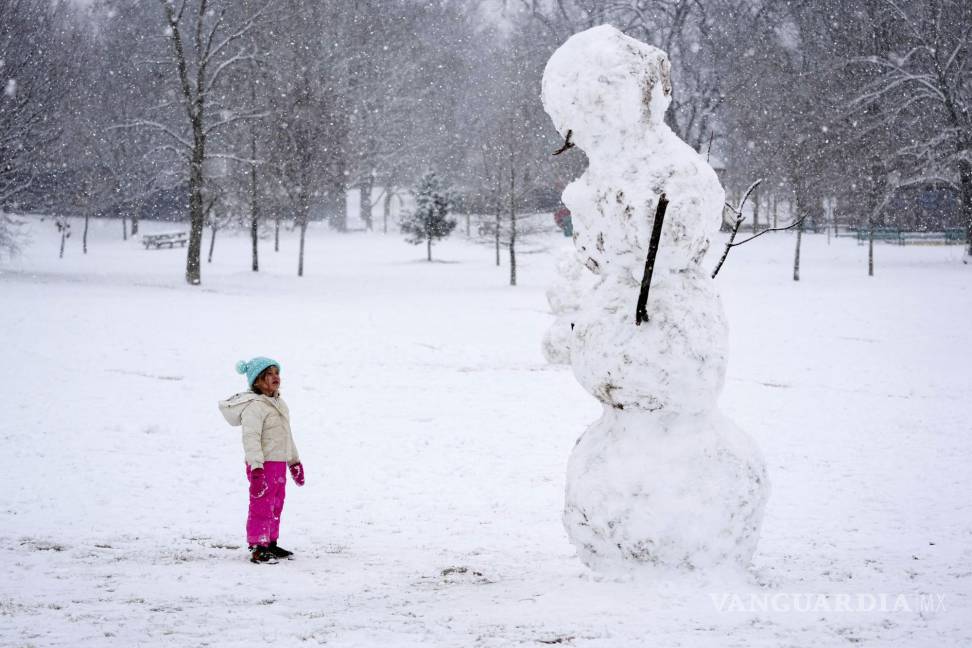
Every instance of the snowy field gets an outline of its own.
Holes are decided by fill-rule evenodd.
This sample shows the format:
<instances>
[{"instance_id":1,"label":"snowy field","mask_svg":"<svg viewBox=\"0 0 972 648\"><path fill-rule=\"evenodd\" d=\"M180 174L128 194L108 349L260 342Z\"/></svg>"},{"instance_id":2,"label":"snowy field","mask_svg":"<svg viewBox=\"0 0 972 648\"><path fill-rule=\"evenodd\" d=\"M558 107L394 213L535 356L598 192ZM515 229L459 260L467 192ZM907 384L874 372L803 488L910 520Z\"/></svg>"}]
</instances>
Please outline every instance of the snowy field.
<instances>
[{"instance_id":1,"label":"snowy field","mask_svg":"<svg viewBox=\"0 0 972 648\"><path fill-rule=\"evenodd\" d=\"M433 264L395 235L309 233L305 278L296 278L296 237L288 232L277 255L263 242L260 274L251 273L245 237L218 239L214 263L204 265L202 288L183 284L185 250L146 251L135 241L121 242L119 223L94 223L87 257L81 255L78 222L64 259L57 259L58 236L49 221L30 224L32 239L18 258L0 263L0 323L6 367L0 435L5 455L0 496L0 641L3 646L545 646L967 646L972 644L972 265L963 265L961 247L876 247L876 277L866 277L866 250L851 240L806 236L801 283L791 281L793 235L771 235L733 251L718 278L731 325L732 352L722 408L756 439L764 451L773 488L752 574L696 575L687 579L605 579L590 574L577 559L560 523L566 459L574 441L600 410L565 367L549 367L540 354L540 340L550 321L544 294L562 238L548 238L549 251L520 257L520 287L508 287L508 267L495 268L491 249L455 238L435 247ZM247 498L239 431L225 424L215 403L243 387L233 362L261 353L278 359L308 482L302 490L290 484L280 544L297 551L297 559L274 566L250 565L243 544ZM147 231L172 229L148 222Z\"/></svg>"}]
</instances>

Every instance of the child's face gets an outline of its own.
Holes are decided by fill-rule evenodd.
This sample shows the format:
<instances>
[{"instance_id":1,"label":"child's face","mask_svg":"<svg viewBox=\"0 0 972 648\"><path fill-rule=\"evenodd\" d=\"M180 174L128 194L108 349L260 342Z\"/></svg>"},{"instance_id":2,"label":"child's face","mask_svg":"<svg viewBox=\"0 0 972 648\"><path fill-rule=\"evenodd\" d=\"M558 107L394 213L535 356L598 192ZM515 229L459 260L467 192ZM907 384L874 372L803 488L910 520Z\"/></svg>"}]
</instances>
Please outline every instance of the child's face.
<instances>
[{"instance_id":1,"label":"child's face","mask_svg":"<svg viewBox=\"0 0 972 648\"><path fill-rule=\"evenodd\" d=\"M272 395L278 392L281 383L279 369L275 366L271 366L263 373L262 377L255 381L255 385L260 388L261 392L268 395Z\"/></svg>"}]
</instances>

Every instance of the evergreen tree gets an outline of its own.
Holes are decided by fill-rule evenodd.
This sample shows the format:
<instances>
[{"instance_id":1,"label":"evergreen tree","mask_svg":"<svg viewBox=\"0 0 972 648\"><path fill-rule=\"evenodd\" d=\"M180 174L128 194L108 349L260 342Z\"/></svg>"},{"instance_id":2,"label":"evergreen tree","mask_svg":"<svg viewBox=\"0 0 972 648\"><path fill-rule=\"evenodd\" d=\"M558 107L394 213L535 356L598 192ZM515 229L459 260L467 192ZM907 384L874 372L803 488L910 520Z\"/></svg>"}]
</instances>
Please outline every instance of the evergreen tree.
<instances>
[{"instance_id":1,"label":"evergreen tree","mask_svg":"<svg viewBox=\"0 0 972 648\"><path fill-rule=\"evenodd\" d=\"M444 188L436 174L430 171L424 174L419 183L416 198L417 205L415 210L404 218L401 230L407 235L406 240L410 243L417 245L425 242L427 247L427 260L432 261L431 252L433 240L447 237L456 226L456 221L448 218L452 200L449 190Z\"/></svg>"}]
</instances>

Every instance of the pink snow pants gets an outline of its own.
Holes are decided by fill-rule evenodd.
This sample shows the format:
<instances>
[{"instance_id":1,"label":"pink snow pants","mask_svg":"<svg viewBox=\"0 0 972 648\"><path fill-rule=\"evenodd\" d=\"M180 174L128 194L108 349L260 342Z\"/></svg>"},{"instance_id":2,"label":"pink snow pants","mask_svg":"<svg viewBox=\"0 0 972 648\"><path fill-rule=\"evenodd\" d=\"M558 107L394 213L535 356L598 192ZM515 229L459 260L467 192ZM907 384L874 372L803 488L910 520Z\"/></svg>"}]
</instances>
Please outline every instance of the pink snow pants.
<instances>
[{"instance_id":1,"label":"pink snow pants","mask_svg":"<svg viewBox=\"0 0 972 648\"><path fill-rule=\"evenodd\" d=\"M288 468L287 461L269 461L264 463L264 473L267 484L267 491L259 498L250 497L246 529L248 545L267 545L271 542L276 542L279 536L280 519L285 498L286 475ZM246 472L249 481L251 469L247 464Z\"/></svg>"}]
</instances>

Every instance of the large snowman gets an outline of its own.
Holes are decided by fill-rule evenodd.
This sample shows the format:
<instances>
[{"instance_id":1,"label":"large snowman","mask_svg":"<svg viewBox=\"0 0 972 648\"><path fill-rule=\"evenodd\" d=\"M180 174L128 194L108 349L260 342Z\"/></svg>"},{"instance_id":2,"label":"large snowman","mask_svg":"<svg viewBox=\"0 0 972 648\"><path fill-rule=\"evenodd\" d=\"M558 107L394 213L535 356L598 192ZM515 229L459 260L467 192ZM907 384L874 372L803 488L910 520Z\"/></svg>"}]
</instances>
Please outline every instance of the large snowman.
<instances>
[{"instance_id":1,"label":"large snowman","mask_svg":"<svg viewBox=\"0 0 972 648\"><path fill-rule=\"evenodd\" d=\"M712 168L662 122L673 92L667 54L605 25L573 35L552 55L543 74L543 104L559 132L587 153L589 168L563 191L563 201L573 214L577 262L596 276L570 317L573 323L568 355L578 382L603 404L603 415L579 438L568 463L564 522L570 538L586 565L601 571L627 570L635 564L683 571L749 563L756 548L768 487L763 458L750 438L717 410L717 400L723 386L727 362L727 322L715 285L700 264L721 221L724 192ZM656 208L663 193L669 199L647 304L648 321L636 325L635 314Z\"/></svg>"}]
</instances>

